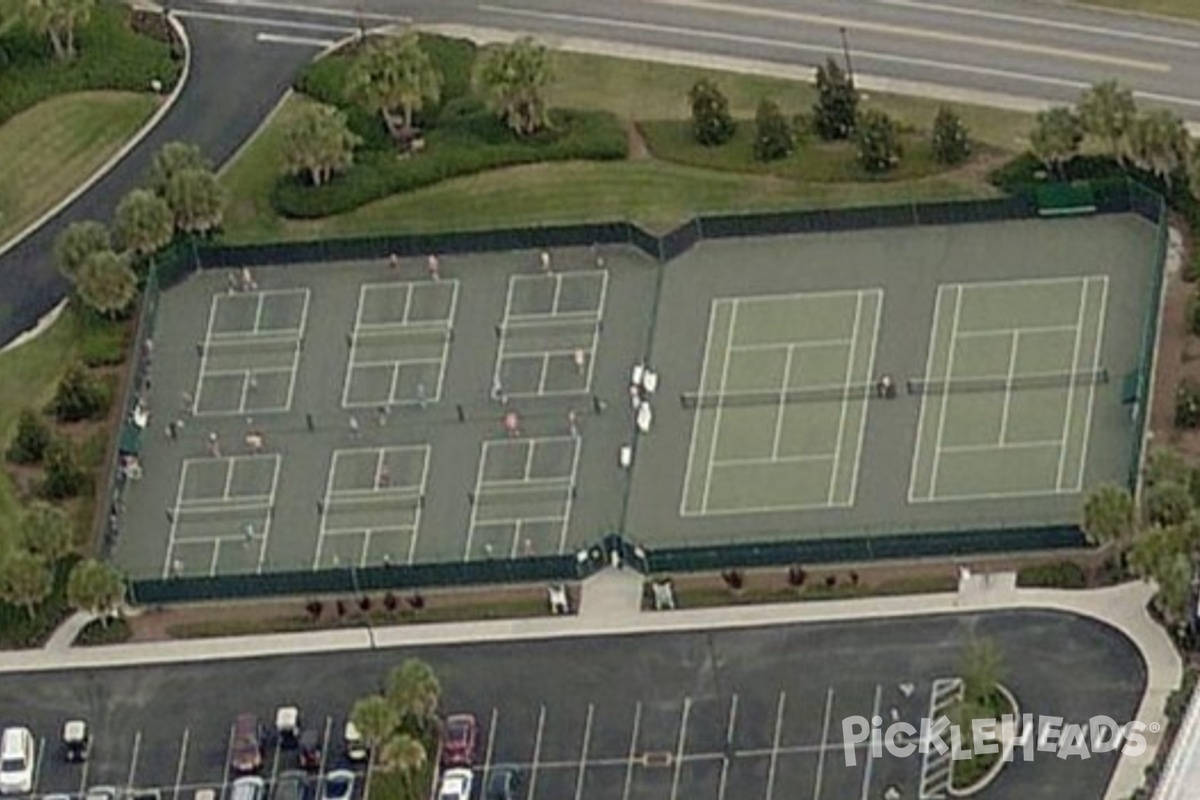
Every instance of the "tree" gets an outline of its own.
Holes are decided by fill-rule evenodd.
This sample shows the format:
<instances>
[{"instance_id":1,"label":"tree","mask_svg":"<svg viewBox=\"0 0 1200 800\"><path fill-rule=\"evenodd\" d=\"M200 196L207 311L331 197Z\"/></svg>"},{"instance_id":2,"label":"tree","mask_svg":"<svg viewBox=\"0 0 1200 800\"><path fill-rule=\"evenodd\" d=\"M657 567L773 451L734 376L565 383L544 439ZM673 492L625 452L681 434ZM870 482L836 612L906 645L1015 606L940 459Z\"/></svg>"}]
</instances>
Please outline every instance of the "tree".
<instances>
[{"instance_id":1,"label":"tree","mask_svg":"<svg viewBox=\"0 0 1200 800\"><path fill-rule=\"evenodd\" d=\"M697 142L706 147L720 146L730 140L736 131L736 125L730 113L728 100L715 83L708 79L700 79L692 86L688 96L691 109L693 134Z\"/></svg>"},{"instance_id":2,"label":"tree","mask_svg":"<svg viewBox=\"0 0 1200 800\"><path fill-rule=\"evenodd\" d=\"M1147 487L1164 482L1186 483L1189 479L1189 467L1181 453L1173 447L1161 445L1155 445L1148 450L1143 474L1144 481Z\"/></svg>"},{"instance_id":3,"label":"tree","mask_svg":"<svg viewBox=\"0 0 1200 800\"><path fill-rule=\"evenodd\" d=\"M24 20L24 0L0 0L0 36Z\"/></svg>"},{"instance_id":4,"label":"tree","mask_svg":"<svg viewBox=\"0 0 1200 800\"><path fill-rule=\"evenodd\" d=\"M1154 581L1159 587L1153 603L1169 624L1180 624L1188 619L1191 593L1192 559L1199 532L1194 524L1183 526L1156 528L1139 537L1129 552L1128 560L1132 570L1141 578Z\"/></svg>"},{"instance_id":5,"label":"tree","mask_svg":"<svg viewBox=\"0 0 1200 800\"><path fill-rule=\"evenodd\" d=\"M302 106L298 114L290 120L283 130L284 146L288 173L306 175L313 186L321 186L332 178L333 174L350 166L353 162L354 150L363 140L350 130L345 113L332 106L314 103Z\"/></svg>"},{"instance_id":6,"label":"tree","mask_svg":"<svg viewBox=\"0 0 1200 800\"><path fill-rule=\"evenodd\" d=\"M482 80L494 106L509 127L516 133L523 136L535 133L547 124L548 114L544 93L553 77L546 48L531 37L525 36L508 45L497 47L489 53L482 70Z\"/></svg>"},{"instance_id":7,"label":"tree","mask_svg":"<svg viewBox=\"0 0 1200 800\"><path fill-rule=\"evenodd\" d=\"M116 208L113 225L115 237L119 247L142 257L149 257L170 243L174 233L174 222L171 210L165 201L151 190L143 189L134 189L123 198Z\"/></svg>"},{"instance_id":8,"label":"tree","mask_svg":"<svg viewBox=\"0 0 1200 800\"><path fill-rule=\"evenodd\" d=\"M41 490L42 496L50 500L59 500L74 496L82 490L86 480L86 474L80 466L74 450L69 441L57 438L47 449L45 459L45 472Z\"/></svg>"},{"instance_id":9,"label":"tree","mask_svg":"<svg viewBox=\"0 0 1200 800\"><path fill-rule=\"evenodd\" d=\"M1200 142L1197 142L1190 151L1187 164L1187 168L1189 183L1189 189L1193 197L1200 200Z\"/></svg>"},{"instance_id":10,"label":"tree","mask_svg":"<svg viewBox=\"0 0 1200 800\"><path fill-rule=\"evenodd\" d=\"M1063 105L1039 112L1035 119L1035 126L1030 139L1032 151L1045 165L1057 174L1062 174L1062 165L1077 154L1084 135L1082 125L1073 110Z\"/></svg>"},{"instance_id":11,"label":"tree","mask_svg":"<svg viewBox=\"0 0 1200 800\"><path fill-rule=\"evenodd\" d=\"M186 170L192 169L209 170L211 166L197 146L183 142L176 141L165 144L155 155L149 171L148 182L155 193L161 196L165 196L169 184L174 176Z\"/></svg>"},{"instance_id":12,"label":"tree","mask_svg":"<svg viewBox=\"0 0 1200 800\"><path fill-rule=\"evenodd\" d=\"M761 161L772 161L786 157L793 151L795 144L795 135L790 121L785 117L777 103L764 98L757 107L754 149L755 158Z\"/></svg>"},{"instance_id":13,"label":"tree","mask_svg":"<svg viewBox=\"0 0 1200 800\"><path fill-rule=\"evenodd\" d=\"M380 747L394 736L400 722L400 716L396 708L384 696L377 694L359 699L352 708L350 715L351 722L355 725L372 755L378 754Z\"/></svg>"},{"instance_id":14,"label":"tree","mask_svg":"<svg viewBox=\"0 0 1200 800\"><path fill-rule=\"evenodd\" d=\"M15 549L7 554L0 562L0 596L5 602L25 608L31 619L35 614L36 606L48 597L52 589L53 579L49 568L41 558L25 550Z\"/></svg>"},{"instance_id":15,"label":"tree","mask_svg":"<svg viewBox=\"0 0 1200 800\"><path fill-rule=\"evenodd\" d=\"M424 767L428 759L426 748L418 738L408 733L402 733L392 737L382 744L376 763L379 770L384 773L393 772L399 773L405 786L411 791L412 780Z\"/></svg>"},{"instance_id":16,"label":"tree","mask_svg":"<svg viewBox=\"0 0 1200 800\"><path fill-rule=\"evenodd\" d=\"M1189 153L1189 138L1183 121L1170 110L1158 109L1136 116L1127 134L1130 158L1139 167L1160 177L1170 186L1173 174L1186 164Z\"/></svg>"},{"instance_id":17,"label":"tree","mask_svg":"<svg viewBox=\"0 0 1200 800\"><path fill-rule=\"evenodd\" d=\"M85 559L74 566L68 578L66 590L67 601L72 608L100 616L106 626L108 619L124 599L126 591L125 583L120 573L106 563L91 559Z\"/></svg>"},{"instance_id":18,"label":"tree","mask_svg":"<svg viewBox=\"0 0 1200 800\"><path fill-rule=\"evenodd\" d=\"M181 232L195 234L208 234L220 226L227 197L226 192L212 171L206 169L188 168L173 175L167 184L164 196L174 216L175 226Z\"/></svg>"},{"instance_id":19,"label":"tree","mask_svg":"<svg viewBox=\"0 0 1200 800\"><path fill-rule=\"evenodd\" d=\"M940 106L934 120L932 134L932 150L935 160L939 163L947 165L957 165L966 160L971 152L969 133L961 118L949 106Z\"/></svg>"},{"instance_id":20,"label":"tree","mask_svg":"<svg viewBox=\"0 0 1200 800\"><path fill-rule=\"evenodd\" d=\"M51 431L40 413L30 408L25 408L20 412L14 437L6 454L9 461L19 464L35 464L42 460L51 440Z\"/></svg>"},{"instance_id":21,"label":"tree","mask_svg":"<svg viewBox=\"0 0 1200 800\"><path fill-rule=\"evenodd\" d=\"M25 549L44 560L47 564L54 564L73 551L73 527L69 516L63 509L42 501L34 501L27 509L22 519L21 538Z\"/></svg>"},{"instance_id":22,"label":"tree","mask_svg":"<svg viewBox=\"0 0 1200 800\"><path fill-rule=\"evenodd\" d=\"M103 388L79 362L69 366L60 380L51 404L51 411L60 422L75 422L96 417L105 410L107 399Z\"/></svg>"},{"instance_id":23,"label":"tree","mask_svg":"<svg viewBox=\"0 0 1200 800\"><path fill-rule=\"evenodd\" d=\"M1110 154L1119 160L1123 159L1125 138L1138 113L1132 91L1124 87L1117 80L1106 80L1095 84L1083 93L1077 107L1078 115L1085 133L1107 142Z\"/></svg>"},{"instance_id":24,"label":"tree","mask_svg":"<svg viewBox=\"0 0 1200 800\"><path fill-rule=\"evenodd\" d=\"M1186 485L1174 482L1163 482L1147 488L1143 498L1145 519L1149 524L1166 527L1181 524L1191 516L1193 509L1193 504L1190 490Z\"/></svg>"},{"instance_id":25,"label":"tree","mask_svg":"<svg viewBox=\"0 0 1200 800\"><path fill-rule=\"evenodd\" d=\"M819 96L813 107L813 127L818 136L827 141L848 139L854 131L858 115L859 94L851 79L833 59L829 58L823 67L818 67L816 71L816 88Z\"/></svg>"},{"instance_id":26,"label":"tree","mask_svg":"<svg viewBox=\"0 0 1200 800\"><path fill-rule=\"evenodd\" d=\"M25 18L34 30L49 37L55 56L60 60L67 60L75 57L75 33L77 28L87 22L95 5L95 0L27 0Z\"/></svg>"},{"instance_id":27,"label":"tree","mask_svg":"<svg viewBox=\"0 0 1200 800\"><path fill-rule=\"evenodd\" d=\"M1099 485L1089 493L1084 503L1082 529L1089 543L1096 545L1103 545L1113 542L1123 542L1132 535L1134 528L1134 502L1128 490L1114 484Z\"/></svg>"},{"instance_id":28,"label":"tree","mask_svg":"<svg viewBox=\"0 0 1200 800\"><path fill-rule=\"evenodd\" d=\"M417 33L411 32L399 37L384 37L367 46L361 55L356 58L349 73L347 88L348 97L382 116L390 129L394 128L393 112L399 110L404 130L412 129L414 114L422 109L427 102L436 103L440 98L442 79L429 56L421 46Z\"/></svg>"},{"instance_id":29,"label":"tree","mask_svg":"<svg viewBox=\"0 0 1200 800\"><path fill-rule=\"evenodd\" d=\"M410 658L404 661L388 675L385 694L388 701L401 717L402 723L406 724L419 733L429 730L435 720L441 693L441 685L430 665L420 659Z\"/></svg>"},{"instance_id":30,"label":"tree","mask_svg":"<svg viewBox=\"0 0 1200 800\"><path fill-rule=\"evenodd\" d=\"M61 273L72 282L76 280L79 269L86 259L95 252L111 249L112 243L108 229L101 223L90 219L72 223L59 234L55 242L54 255L55 264Z\"/></svg>"},{"instance_id":31,"label":"tree","mask_svg":"<svg viewBox=\"0 0 1200 800\"><path fill-rule=\"evenodd\" d=\"M886 113L871 108L861 116L855 134L859 152L858 157L864 169L872 173L880 173L892 169L899 161L902 155L902 146L900 140L898 126Z\"/></svg>"},{"instance_id":32,"label":"tree","mask_svg":"<svg viewBox=\"0 0 1200 800\"><path fill-rule=\"evenodd\" d=\"M127 309L137 296L137 278L129 264L129 259L110 250L101 250L93 253L83 262L76 276L76 289L81 300L90 308L108 317L117 317Z\"/></svg>"},{"instance_id":33,"label":"tree","mask_svg":"<svg viewBox=\"0 0 1200 800\"><path fill-rule=\"evenodd\" d=\"M964 699L969 703L989 707L989 701L995 694L997 685L1003 680L1002 658L998 648L992 639L971 638L963 650L960 672L964 685Z\"/></svg>"}]
</instances>

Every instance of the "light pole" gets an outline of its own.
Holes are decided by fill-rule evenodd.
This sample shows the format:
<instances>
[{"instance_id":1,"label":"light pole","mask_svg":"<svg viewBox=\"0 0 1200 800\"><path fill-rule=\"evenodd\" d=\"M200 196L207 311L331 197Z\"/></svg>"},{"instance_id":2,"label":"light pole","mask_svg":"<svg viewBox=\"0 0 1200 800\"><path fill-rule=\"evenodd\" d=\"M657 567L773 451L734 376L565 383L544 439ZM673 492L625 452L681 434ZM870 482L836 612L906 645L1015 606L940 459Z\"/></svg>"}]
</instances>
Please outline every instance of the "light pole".
<instances>
[{"instance_id":1,"label":"light pole","mask_svg":"<svg viewBox=\"0 0 1200 800\"><path fill-rule=\"evenodd\" d=\"M850 53L847 28L844 26L840 26L839 29L843 50L847 74L851 84L854 84L854 75Z\"/></svg>"}]
</instances>

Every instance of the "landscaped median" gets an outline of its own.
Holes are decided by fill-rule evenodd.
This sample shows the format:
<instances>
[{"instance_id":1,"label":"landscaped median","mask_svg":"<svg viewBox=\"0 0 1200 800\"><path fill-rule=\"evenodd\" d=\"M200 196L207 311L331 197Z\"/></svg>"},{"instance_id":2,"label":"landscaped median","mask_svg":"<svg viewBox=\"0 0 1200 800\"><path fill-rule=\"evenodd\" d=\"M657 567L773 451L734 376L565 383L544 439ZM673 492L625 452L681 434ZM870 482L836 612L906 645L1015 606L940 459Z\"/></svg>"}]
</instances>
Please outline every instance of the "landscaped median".
<instances>
[{"instance_id":1,"label":"landscaped median","mask_svg":"<svg viewBox=\"0 0 1200 800\"><path fill-rule=\"evenodd\" d=\"M882 111L894 117L904 154L893 169L877 174L864 169L852 141L827 142L798 129L796 150L786 158L761 163L754 156L755 114L761 100L771 100L801 129L818 96L809 83L559 51L546 51L545 126L525 136L508 125L487 74L499 46L477 47L466 41L424 34L418 39L439 79L435 99L426 99L413 114L412 131L393 119L391 138L379 112L355 90L354 65L366 44L315 62L297 82L297 91L222 176L232 198L224 224L225 241L246 242L422 232L627 219L662 230L701 212L770 210L971 198L997 194L985 179L988 169L1023 148L1032 121L1030 114L965 106L951 109L969 132L973 150L964 162L949 166L932 159L930 139L939 103L912 97L862 96L860 109ZM356 142L351 162L317 187L303 173L290 175L297 126L311 118L316 102L339 110ZM700 80L712 81L725 96L737 129L732 141L717 147L702 146L693 137L688 90ZM420 147L409 148L407 136L419 137Z\"/></svg>"}]
</instances>

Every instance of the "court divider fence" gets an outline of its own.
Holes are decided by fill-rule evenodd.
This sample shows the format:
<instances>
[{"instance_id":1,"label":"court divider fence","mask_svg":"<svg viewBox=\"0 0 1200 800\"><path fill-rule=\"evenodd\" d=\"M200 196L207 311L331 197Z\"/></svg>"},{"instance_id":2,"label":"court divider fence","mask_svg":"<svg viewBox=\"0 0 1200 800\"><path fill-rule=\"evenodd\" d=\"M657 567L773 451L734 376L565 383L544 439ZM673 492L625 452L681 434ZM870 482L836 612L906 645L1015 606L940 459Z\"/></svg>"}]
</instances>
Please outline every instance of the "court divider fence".
<instances>
[{"instance_id":1,"label":"court divider fence","mask_svg":"<svg viewBox=\"0 0 1200 800\"><path fill-rule=\"evenodd\" d=\"M1153 277L1136 374L1129 377L1133 435L1130 486L1136 490L1142 462L1159 322L1168 222L1164 198L1134 181L1117 179L1079 186L1065 195L1074 205L1066 211L1058 196L1033 186L999 198L946 202L910 203L822 210L698 216L659 236L625 220L606 223L248 245L224 245L198 240L181 241L159 256L147 282L134 348L139 361L126 386L121 445L116 450L109 483L110 510L104 517L103 553L111 553L125 483L123 461L135 453L140 434L132 420L148 364L142 363L146 340L152 338L159 294L198 269L258 267L476 252L613 245L632 245L660 263L675 259L703 240L934 225L968 224L1062 216L1066 213L1138 214L1157 226L1156 249L1149 267ZM570 555L506 560L398 565L242 575L133 580L129 586L131 601L147 604L290 595L345 593L443 586L577 580L601 568L615 552L634 567L657 573L740 567L879 560L939 556L954 557L1083 546L1084 539L1077 525L829 537L800 536L790 539L646 550L611 532L602 543ZM1086 193L1092 203L1083 207L1076 201Z\"/></svg>"}]
</instances>

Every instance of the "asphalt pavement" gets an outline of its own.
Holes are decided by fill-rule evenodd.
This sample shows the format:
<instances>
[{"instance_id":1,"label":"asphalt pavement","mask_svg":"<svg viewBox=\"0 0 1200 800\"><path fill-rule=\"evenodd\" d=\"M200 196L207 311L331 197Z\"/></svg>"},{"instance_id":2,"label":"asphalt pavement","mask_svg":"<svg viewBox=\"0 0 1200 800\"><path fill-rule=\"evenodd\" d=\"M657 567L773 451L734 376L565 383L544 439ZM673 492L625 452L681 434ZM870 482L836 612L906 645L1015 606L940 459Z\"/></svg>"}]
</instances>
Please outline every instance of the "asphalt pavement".
<instances>
[{"instance_id":1,"label":"asphalt pavement","mask_svg":"<svg viewBox=\"0 0 1200 800\"><path fill-rule=\"evenodd\" d=\"M922 757L869 759L859 747L855 766L846 766L842 720L855 714L916 722L928 714L935 681L956 674L964 645L973 635L993 639L1002 650L1006 680L1026 713L1060 716L1075 724L1102 713L1124 722L1135 713L1145 682L1144 664L1128 640L1106 626L1061 613L1024 611L691 633L418 648L341 654L303 655L181 665L8 675L0 685L2 724L28 724L43 742L35 791L39 794L101 784L164 788L163 798L190 797L193 788L225 784L230 724L237 713L251 712L270 722L278 705L296 704L326 743L327 769L341 764L340 728L354 699L381 686L387 671L405 657L417 655L431 662L443 682L443 711L475 713L480 722L478 772L502 763L516 764L526 777L527 798L640 800L746 798L880 798L892 786L913 799L923 778L936 797L937 784ZM1115 762L1112 754L1070 760L1041 753L1006 766L996 784L982 797L1101 798ZM75 715L88 719L95 736L93 759L85 769L63 763L57 742L62 723ZM268 746L267 776L292 767L295 756Z\"/></svg>"}]
</instances>

